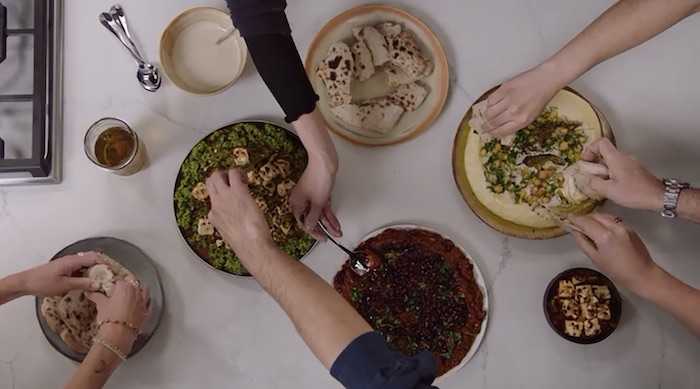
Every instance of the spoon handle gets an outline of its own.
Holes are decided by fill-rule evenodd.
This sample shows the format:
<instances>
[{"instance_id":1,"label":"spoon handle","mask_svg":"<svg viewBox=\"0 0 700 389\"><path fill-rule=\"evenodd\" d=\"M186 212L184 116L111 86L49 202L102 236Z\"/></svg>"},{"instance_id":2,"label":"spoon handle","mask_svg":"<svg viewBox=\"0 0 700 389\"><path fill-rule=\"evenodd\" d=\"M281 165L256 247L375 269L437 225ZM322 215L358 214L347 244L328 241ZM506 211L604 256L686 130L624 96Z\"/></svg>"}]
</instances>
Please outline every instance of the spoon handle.
<instances>
[{"instance_id":1,"label":"spoon handle","mask_svg":"<svg viewBox=\"0 0 700 389\"><path fill-rule=\"evenodd\" d=\"M109 31L120 41L133 57L139 65L145 65L145 61L140 54L133 45L131 45L127 38L123 35L123 31L111 16L107 13L102 13L99 17L100 23Z\"/></svg>"},{"instance_id":2,"label":"spoon handle","mask_svg":"<svg viewBox=\"0 0 700 389\"><path fill-rule=\"evenodd\" d=\"M141 53L137 46L133 35L131 34L129 26L128 21L122 7L119 5L113 5L110 10L110 15L117 25L122 29L125 34L125 37L128 41L133 49L144 62L146 62L144 57Z\"/></svg>"},{"instance_id":3,"label":"spoon handle","mask_svg":"<svg viewBox=\"0 0 700 389\"><path fill-rule=\"evenodd\" d=\"M318 225L321 230L328 239L339 248L344 252L350 256L352 258L355 254L341 244L336 241L331 235L323 223L319 221Z\"/></svg>"}]
</instances>

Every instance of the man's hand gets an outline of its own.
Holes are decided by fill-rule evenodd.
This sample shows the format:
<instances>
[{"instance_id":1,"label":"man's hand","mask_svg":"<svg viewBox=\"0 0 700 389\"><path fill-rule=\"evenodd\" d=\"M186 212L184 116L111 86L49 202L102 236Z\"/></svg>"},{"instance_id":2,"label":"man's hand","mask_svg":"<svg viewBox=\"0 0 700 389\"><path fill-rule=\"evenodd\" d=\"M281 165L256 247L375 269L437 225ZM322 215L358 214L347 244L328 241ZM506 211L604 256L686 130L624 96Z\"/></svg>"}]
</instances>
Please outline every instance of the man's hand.
<instances>
[{"instance_id":1,"label":"man's hand","mask_svg":"<svg viewBox=\"0 0 700 389\"><path fill-rule=\"evenodd\" d=\"M543 64L523 73L504 83L488 97L488 107L486 111L486 120L485 131L497 137L503 137L514 133L532 123L541 113L554 96L563 86L557 81L559 78L547 64Z\"/></svg>"},{"instance_id":2,"label":"man's hand","mask_svg":"<svg viewBox=\"0 0 700 389\"><path fill-rule=\"evenodd\" d=\"M571 217L572 233L578 245L593 261L599 267L619 283L638 294L643 293L648 281L659 269L651 257L646 247L637 234L622 223L621 219L605 214L592 214L585 216Z\"/></svg>"},{"instance_id":3,"label":"man's hand","mask_svg":"<svg viewBox=\"0 0 700 389\"><path fill-rule=\"evenodd\" d=\"M212 208L209 214L209 220L224 238L234 251L241 255L243 250L252 249L251 245L257 242L265 244L273 245L269 227L262 214L249 192L247 184L239 170L233 169L226 172L220 170L215 172L207 179L206 183L211 202Z\"/></svg>"},{"instance_id":4,"label":"man's hand","mask_svg":"<svg viewBox=\"0 0 700 389\"><path fill-rule=\"evenodd\" d=\"M100 254L95 252L88 252L75 255L66 256L52 261L48 263L28 270L19 274L23 281L25 293L37 296L46 297L63 295L72 290L82 290L91 291L92 287L90 279L86 277L77 277L73 275L82 268L92 266L99 263Z\"/></svg>"},{"instance_id":5,"label":"man's hand","mask_svg":"<svg viewBox=\"0 0 700 389\"><path fill-rule=\"evenodd\" d=\"M317 109L311 113L301 116L294 125L307 150L309 157L307 168L291 193L289 201L296 219L303 228L317 239L323 239L323 234L317 229L317 224L320 219L333 235L338 237L342 235L341 226L331 207L331 195L338 166L338 159L336 151L328 133L327 124Z\"/></svg>"},{"instance_id":6,"label":"man's hand","mask_svg":"<svg viewBox=\"0 0 700 389\"><path fill-rule=\"evenodd\" d=\"M618 151L608 138L602 138L586 146L581 159L601 163L607 166L609 171L609 178L591 177L590 188L599 195L609 199L622 206L630 208L650 210L660 210L663 206L663 200L664 186L662 182L645 168L641 163L631 156Z\"/></svg>"}]
</instances>

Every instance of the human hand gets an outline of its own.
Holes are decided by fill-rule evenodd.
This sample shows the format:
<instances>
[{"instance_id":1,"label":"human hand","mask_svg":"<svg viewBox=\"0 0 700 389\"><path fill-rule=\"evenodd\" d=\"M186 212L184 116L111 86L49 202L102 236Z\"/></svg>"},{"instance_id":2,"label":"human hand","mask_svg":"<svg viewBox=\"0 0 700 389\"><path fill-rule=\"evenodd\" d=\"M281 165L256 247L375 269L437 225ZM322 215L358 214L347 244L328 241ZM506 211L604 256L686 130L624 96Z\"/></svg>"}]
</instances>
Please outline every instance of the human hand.
<instances>
[{"instance_id":1,"label":"human hand","mask_svg":"<svg viewBox=\"0 0 700 389\"><path fill-rule=\"evenodd\" d=\"M640 162L633 157L617 150L610 140L606 138L602 138L586 146L582 155L583 160L601 163L607 166L609 173L609 179L595 176L590 177L590 189L599 195L609 199L620 205L630 208L652 210L660 210L663 206L664 187L663 182L649 172Z\"/></svg>"},{"instance_id":2,"label":"human hand","mask_svg":"<svg viewBox=\"0 0 700 389\"><path fill-rule=\"evenodd\" d=\"M484 126L484 131L497 137L503 137L514 133L532 123L541 113L557 92L567 84L557 81L562 78L551 68L546 65L540 65L525 72L504 83L487 98L488 106L486 110L486 122Z\"/></svg>"},{"instance_id":3,"label":"human hand","mask_svg":"<svg viewBox=\"0 0 700 389\"><path fill-rule=\"evenodd\" d=\"M328 126L317 108L314 112L302 116L293 123L308 152L309 160L306 169L290 195L290 205L297 221L300 225L305 230L317 239L324 239L323 235L316 224L321 220L332 235L338 237L342 236L341 226L331 207L331 195L338 166L338 159L336 151L328 133Z\"/></svg>"},{"instance_id":4,"label":"human hand","mask_svg":"<svg viewBox=\"0 0 700 389\"><path fill-rule=\"evenodd\" d=\"M569 220L573 235L578 245L587 256L602 270L618 282L629 289L638 294L642 294L646 285L653 275L659 268L652 259L646 247L638 235L630 229L619 219L607 214L594 214L584 216L572 216Z\"/></svg>"},{"instance_id":5,"label":"human hand","mask_svg":"<svg viewBox=\"0 0 700 389\"><path fill-rule=\"evenodd\" d=\"M269 227L260 210L250 194L247 184L239 169L233 169L226 172L219 170L215 172L207 179L206 183L212 206L209 215L209 220L224 238L234 251L240 256L246 250L254 249L254 244L259 243L269 245L273 245Z\"/></svg>"},{"instance_id":6,"label":"human hand","mask_svg":"<svg viewBox=\"0 0 700 389\"><path fill-rule=\"evenodd\" d=\"M121 351L128 354L139 332L150 314L150 296L147 287L139 287L135 279L118 280L114 286L112 293L109 297L97 292L89 294L88 298L97 305L97 323L104 323L100 328L98 335L111 344L118 346ZM113 322L123 322L128 324L119 324Z\"/></svg>"},{"instance_id":7,"label":"human hand","mask_svg":"<svg viewBox=\"0 0 700 389\"><path fill-rule=\"evenodd\" d=\"M20 274L21 277L24 281L24 289L27 294L43 297L59 296L63 295L72 290L82 290L91 291L93 286L89 278L73 275L82 268L92 266L99 263L100 254L96 252L86 252L62 257L54 260L48 263L28 270Z\"/></svg>"}]
</instances>

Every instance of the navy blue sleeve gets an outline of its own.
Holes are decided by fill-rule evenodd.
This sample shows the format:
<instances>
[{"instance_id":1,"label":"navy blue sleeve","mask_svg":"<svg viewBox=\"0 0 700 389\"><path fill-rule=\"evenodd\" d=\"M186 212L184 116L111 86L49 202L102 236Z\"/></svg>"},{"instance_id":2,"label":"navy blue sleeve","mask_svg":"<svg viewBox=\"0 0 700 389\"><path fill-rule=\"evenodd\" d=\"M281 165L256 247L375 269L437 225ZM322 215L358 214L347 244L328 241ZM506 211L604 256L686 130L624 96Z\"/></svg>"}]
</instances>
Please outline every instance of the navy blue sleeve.
<instances>
[{"instance_id":1,"label":"navy blue sleeve","mask_svg":"<svg viewBox=\"0 0 700 389\"><path fill-rule=\"evenodd\" d=\"M306 74L303 63L291 35L291 30L285 12L286 0L227 0L233 23L246 41L251 57L264 81L285 113L287 122L292 122L298 119L301 115L312 112L315 108L318 98Z\"/></svg>"},{"instance_id":2,"label":"navy blue sleeve","mask_svg":"<svg viewBox=\"0 0 700 389\"><path fill-rule=\"evenodd\" d=\"M438 389L432 385L436 375L436 364L431 352L422 352L412 358L391 350L388 346L382 335L376 332L370 332L357 338L341 352L331 368L331 375L349 389Z\"/></svg>"}]
</instances>

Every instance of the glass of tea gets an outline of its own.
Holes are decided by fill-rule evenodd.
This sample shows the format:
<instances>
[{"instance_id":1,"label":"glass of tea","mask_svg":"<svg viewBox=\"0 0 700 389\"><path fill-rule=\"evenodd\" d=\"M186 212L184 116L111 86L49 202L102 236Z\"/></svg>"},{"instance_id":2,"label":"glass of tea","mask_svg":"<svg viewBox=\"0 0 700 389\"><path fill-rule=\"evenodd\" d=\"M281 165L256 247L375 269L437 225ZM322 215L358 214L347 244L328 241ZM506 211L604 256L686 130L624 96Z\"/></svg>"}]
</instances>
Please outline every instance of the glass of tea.
<instances>
[{"instance_id":1,"label":"glass of tea","mask_svg":"<svg viewBox=\"0 0 700 389\"><path fill-rule=\"evenodd\" d=\"M118 175L127 176L137 173L144 166L144 154L143 145L140 141L137 134L124 121L113 118L103 118L94 123L87 131L84 141L84 147L87 157L95 164L104 170Z\"/></svg>"}]
</instances>

